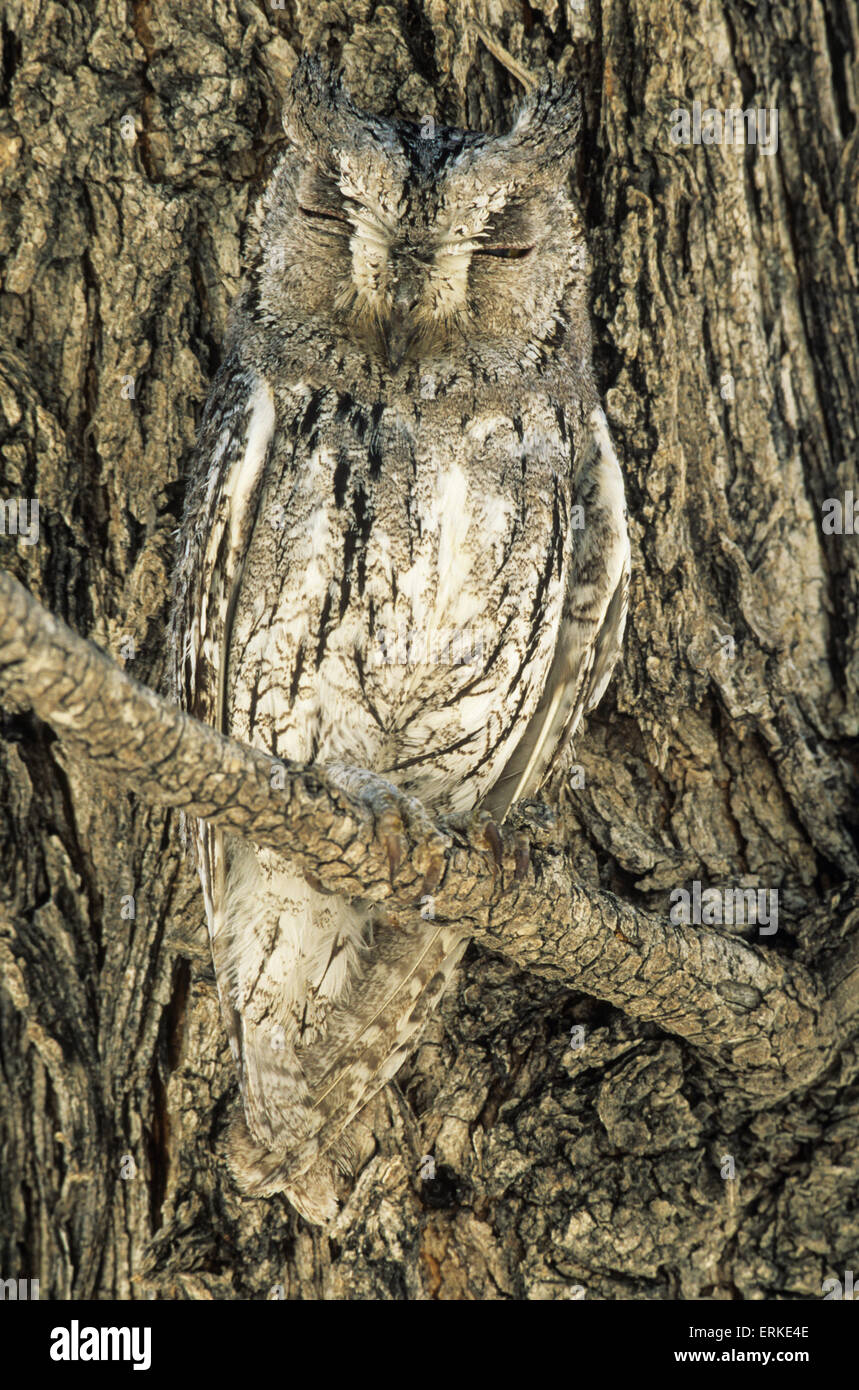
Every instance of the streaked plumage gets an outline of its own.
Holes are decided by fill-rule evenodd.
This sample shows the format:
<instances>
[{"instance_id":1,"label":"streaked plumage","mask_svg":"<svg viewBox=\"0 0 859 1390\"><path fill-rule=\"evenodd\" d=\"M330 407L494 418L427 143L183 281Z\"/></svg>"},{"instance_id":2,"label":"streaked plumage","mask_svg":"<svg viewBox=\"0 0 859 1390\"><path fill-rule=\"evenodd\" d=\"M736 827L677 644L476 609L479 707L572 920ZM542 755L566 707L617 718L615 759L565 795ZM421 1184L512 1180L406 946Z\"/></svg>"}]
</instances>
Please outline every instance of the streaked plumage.
<instances>
[{"instance_id":1,"label":"streaked plumage","mask_svg":"<svg viewBox=\"0 0 859 1390\"><path fill-rule=\"evenodd\" d=\"M419 128L363 115L310 61L300 63L287 98L284 125L292 143L262 199L248 285L237 308L229 352L213 384L198 444L183 528L175 607L176 685L184 707L230 734L280 757L323 763L346 780L369 768L436 811L467 813L482 802L500 820L513 800L536 792L585 711L599 700L614 666L623 632L629 559L621 475L592 382L585 240L565 181L579 120L572 92L548 87L529 99L508 137L443 130L424 141ZM382 912L317 893L279 858L199 827L198 851L221 1003L241 1083L244 1111L232 1139L232 1166L244 1190L264 1194L283 1189L311 1221L335 1214L336 1169L355 1159L353 1117L399 1067L465 948L457 927L418 919L410 928L388 924Z\"/></svg>"}]
</instances>

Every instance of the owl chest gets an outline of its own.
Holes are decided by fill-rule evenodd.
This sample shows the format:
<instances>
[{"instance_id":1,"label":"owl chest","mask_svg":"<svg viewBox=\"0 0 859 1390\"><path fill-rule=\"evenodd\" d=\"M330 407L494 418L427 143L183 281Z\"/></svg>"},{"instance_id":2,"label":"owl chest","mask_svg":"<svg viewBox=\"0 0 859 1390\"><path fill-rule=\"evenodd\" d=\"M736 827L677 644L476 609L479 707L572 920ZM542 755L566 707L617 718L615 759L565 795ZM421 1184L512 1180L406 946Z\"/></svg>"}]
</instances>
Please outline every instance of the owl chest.
<instances>
[{"instance_id":1,"label":"owl chest","mask_svg":"<svg viewBox=\"0 0 859 1390\"><path fill-rule=\"evenodd\" d=\"M390 759L400 755L393 745L487 736L519 704L524 716L536 704L554 647L566 579L570 501L568 452L552 418L519 419L498 410L466 419L429 408L362 409L335 396L321 403L309 431L300 416L278 436L243 575L232 639L233 709L279 728L278 747L288 732L288 755L306 757L343 752L343 744L360 740L353 753L374 766L374 741L387 744ZM240 718L239 736L255 737L250 721Z\"/></svg>"},{"instance_id":2,"label":"owl chest","mask_svg":"<svg viewBox=\"0 0 859 1390\"><path fill-rule=\"evenodd\" d=\"M294 450L292 468L279 476L274 493L283 510L283 571L306 561L305 587L308 592L340 584L339 605L347 609L354 598L362 612L391 604L419 621L467 619L476 605L527 584L540 549L562 528L567 507L564 452L553 421L539 419L529 428L498 411L464 419L453 412L434 409L422 406L334 410L321 417L307 444Z\"/></svg>"}]
</instances>

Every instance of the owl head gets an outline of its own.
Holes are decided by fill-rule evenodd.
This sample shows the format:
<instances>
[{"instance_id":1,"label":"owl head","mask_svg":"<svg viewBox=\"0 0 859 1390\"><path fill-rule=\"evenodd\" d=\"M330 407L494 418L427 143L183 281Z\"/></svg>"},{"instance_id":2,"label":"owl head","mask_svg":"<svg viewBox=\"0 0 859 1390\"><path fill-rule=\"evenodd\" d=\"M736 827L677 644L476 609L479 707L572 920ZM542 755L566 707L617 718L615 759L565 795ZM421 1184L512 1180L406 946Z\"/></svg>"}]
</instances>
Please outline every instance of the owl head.
<instances>
[{"instance_id":1,"label":"owl head","mask_svg":"<svg viewBox=\"0 0 859 1390\"><path fill-rule=\"evenodd\" d=\"M431 358L448 357L467 343L471 356L481 343L493 358L521 363L564 351L585 357L587 258L580 214L566 184L581 122L579 97L569 85L546 84L523 103L509 132L499 136L438 127L428 118L419 124L385 119L359 111L346 91L312 59L303 58L297 66L284 105L284 126L291 148L278 167L262 200L253 279L257 305L269 328L281 321L315 326L326 341L340 337L395 372Z\"/></svg>"}]
</instances>

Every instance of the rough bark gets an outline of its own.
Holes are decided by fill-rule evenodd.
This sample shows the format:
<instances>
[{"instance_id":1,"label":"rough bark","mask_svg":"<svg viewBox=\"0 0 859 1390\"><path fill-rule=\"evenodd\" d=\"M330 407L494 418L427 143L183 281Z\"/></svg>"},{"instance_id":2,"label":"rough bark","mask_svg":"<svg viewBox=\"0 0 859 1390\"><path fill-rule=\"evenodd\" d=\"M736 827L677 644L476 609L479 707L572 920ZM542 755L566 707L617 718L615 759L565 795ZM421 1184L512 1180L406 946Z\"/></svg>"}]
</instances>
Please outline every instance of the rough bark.
<instances>
[{"instance_id":1,"label":"rough bark","mask_svg":"<svg viewBox=\"0 0 859 1390\"><path fill-rule=\"evenodd\" d=\"M218 1149L236 1091L205 957L178 955L169 938L199 938L203 904L172 813L142 803L99 764L79 757L71 739L9 697L0 762L0 829L7 872L2 892L0 1275L39 1278L43 1296L331 1297L508 1298L820 1297L822 1279L856 1267L859 920L856 886L857 536L822 531L822 503L857 488L857 4L796 0L769 11L739 3L435 4L266 7L233 1L80 6L10 0L0 30L0 313L0 499L40 499L39 544L0 534L0 560L41 602L155 689L163 683L170 562L189 449L239 276L242 224L279 145L278 97L301 48L326 51L368 108L480 127L503 127L520 87L502 59L579 75L588 130L576 178L593 233L595 320L607 414L626 472L634 553L631 623L622 669L574 752L585 786L555 785L552 845L532 826L533 868L517 883L453 836L439 909L449 879L473 880L475 945L416 1057L387 1096L389 1137L360 1179L335 1239L303 1225L284 1202L241 1199ZM779 890L777 935L668 922L669 893L692 884ZM671 111L697 100L705 106L779 108L779 151L672 144ZM152 742L149 781L168 750Z\"/></svg>"}]
</instances>

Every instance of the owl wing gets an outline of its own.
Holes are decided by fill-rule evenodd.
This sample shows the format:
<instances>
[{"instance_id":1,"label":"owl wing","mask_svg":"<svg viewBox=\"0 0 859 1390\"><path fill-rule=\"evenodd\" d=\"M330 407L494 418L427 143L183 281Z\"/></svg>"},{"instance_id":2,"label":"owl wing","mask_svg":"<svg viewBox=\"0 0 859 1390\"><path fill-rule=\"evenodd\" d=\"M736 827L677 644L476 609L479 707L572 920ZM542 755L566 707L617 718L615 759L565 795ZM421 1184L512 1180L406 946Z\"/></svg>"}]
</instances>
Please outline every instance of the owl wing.
<instances>
[{"instance_id":1,"label":"owl wing","mask_svg":"<svg viewBox=\"0 0 859 1390\"><path fill-rule=\"evenodd\" d=\"M316 1180L318 1160L329 1153L342 1166L349 1167L351 1139L346 1127L394 1076L414 1046L425 1023L446 989L470 939L454 924L419 921L375 924L373 959L360 981L360 993L339 1003L329 1018L324 1042L300 1053L298 1072L286 1071L285 1053L280 1056L280 1074L269 1074L270 1087L276 1088L291 1080L294 1085L282 1114L283 1132L274 1148L251 1131L242 1117L233 1132L233 1154L239 1161L244 1189L262 1195L283 1189L306 1215L309 1207L300 1197L310 1168L310 1181ZM260 1036L248 1030L244 1044L253 1053ZM293 1083L299 1075L304 1086L299 1091ZM247 1065L254 1068L253 1054Z\"/></svg>"},{"instance_id":2,"label":"owl wing","mask_svg":"<svg viewBox=\"0 0 859 1390\"><path fill-rule=\"evenodd\" d=\"M253 371L246 368L235 351L226 358L213 383L195 451L182 531L172 618L173 693L182 708L222 732L226 732L225 706L227 663L232 622L248 539L254 524L268 451L275 429L274 401L266 383ZM223 902L225 871L223 835L205 822L196 822L193 838L204 895L223 1015L234 1058L241 1065L241 1021L220 981L226 979L217 930L216 911Z\"/></svg>"},{"instance_id":3,"label":"owl wing","mask_svg":"<svg viewBox=\"0 0 859 1390\"><path fill-rule=\"evenodd\" d=\"M573 550L568 586L553 662L538 706L514 752L483 804L500 821L515 801L538 792L578 726L583 714L595 708L603 695L620 654L627 615L630 555L622 474L601 408L592 412L580 462L574 500L584 507L584 528L571 531Z\"/></svg>"},{"instance_id":4,"label":"owl wing","mask_svg":"<svg viewBox=\"0 0 859 1390\"><path fill-rule=\"evenodd\" d=\"M378 922L374 929L374 951L365 963L360 993L348 991L332 1009L321 1039L294 1058L285 1045L272 1060L265 1047L266 1030L242 1015L233 998L235 943L224 919L227 877L224 838L221 832L199 821L194 828L194 842L202 882L223 1019L238 1072L246 1112L234 1124L230 1145L246 1190L262 1193L284 1190L311 1221L330 1213L327 1168L317 1162L362 1107L389 1081L403 1060L468 941L453 925L421 921L400 925ZM235 356L227 359L213 386L196 449L183 529L173 609L173 685L180 704L191 714L228 733L227 686L230 655L239 623L241 590L274 439L275 412L269 388ZM257 1112L276 1109L288 1146L269 1135ZM350 1151L348 1138L338 1149L338 1158Z\"/></svg>"}]
</instances>

